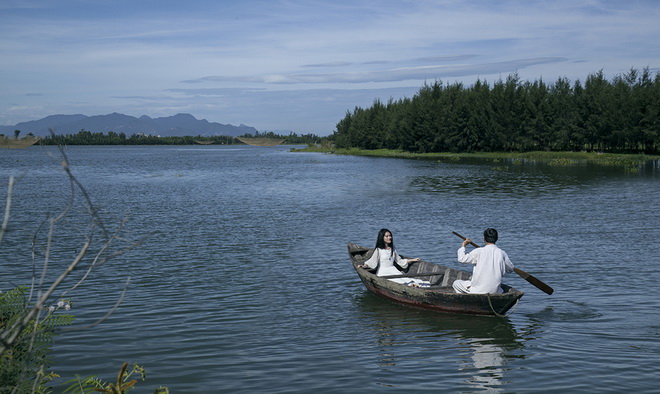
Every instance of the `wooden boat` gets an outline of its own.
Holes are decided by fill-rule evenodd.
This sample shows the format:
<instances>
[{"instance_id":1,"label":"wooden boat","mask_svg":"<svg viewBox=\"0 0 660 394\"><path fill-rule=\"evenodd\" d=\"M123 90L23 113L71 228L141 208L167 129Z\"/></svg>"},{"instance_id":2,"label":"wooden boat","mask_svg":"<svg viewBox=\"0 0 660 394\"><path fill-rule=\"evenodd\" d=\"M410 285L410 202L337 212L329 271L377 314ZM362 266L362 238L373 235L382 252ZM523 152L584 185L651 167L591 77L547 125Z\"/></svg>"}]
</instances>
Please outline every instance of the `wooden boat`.
<instances>
[{"instance_id":1,"label":"wooden boat","mask_svg":"<svg viewBox=\"0 0 660 394\"><path fill-rule=\"evenodd\" d=\"M468 279L472 273L428 262L422 260L410 265L407 272L397 276L388 276L378 277L375 273L363 268L357 268L372 255L374 249L360 246L352 243L348 243L348 251L352 265L366 288L374 293L389 299L408 305L443 312L482 315L493 315L502 316L519 302L524 293L510 286L502 284L503 294L463 294L455 293L452 286L454 279ZM395 277L412 277L431 282L431 287L411 287L388 280Z\"/></svg>"}]
</instances>

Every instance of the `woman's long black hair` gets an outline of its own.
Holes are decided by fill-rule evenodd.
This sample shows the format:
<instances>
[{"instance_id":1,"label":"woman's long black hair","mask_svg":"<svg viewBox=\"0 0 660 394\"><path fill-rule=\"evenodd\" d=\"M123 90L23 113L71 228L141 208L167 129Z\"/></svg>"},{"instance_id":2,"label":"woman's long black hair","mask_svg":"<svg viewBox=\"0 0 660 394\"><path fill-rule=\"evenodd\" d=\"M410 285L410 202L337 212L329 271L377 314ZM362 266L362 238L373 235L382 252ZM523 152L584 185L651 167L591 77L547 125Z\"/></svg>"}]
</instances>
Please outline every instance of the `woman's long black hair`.
<instances>
[{"instance_id":1,"label":"woman's long black hair","mask_svg":"<svg viewBox=\"0 0 660 394\"><path fill-rule=\"evenodd\" d=\"M392 241L390 245L390 246L393 252L395 250L393 238L393 234L390 230L384 228L379 231L376 244L376 248L385 249L386 249L386 245L384 239L385 234L388 232L392 235Z\"/></svg>"}]
</instances>

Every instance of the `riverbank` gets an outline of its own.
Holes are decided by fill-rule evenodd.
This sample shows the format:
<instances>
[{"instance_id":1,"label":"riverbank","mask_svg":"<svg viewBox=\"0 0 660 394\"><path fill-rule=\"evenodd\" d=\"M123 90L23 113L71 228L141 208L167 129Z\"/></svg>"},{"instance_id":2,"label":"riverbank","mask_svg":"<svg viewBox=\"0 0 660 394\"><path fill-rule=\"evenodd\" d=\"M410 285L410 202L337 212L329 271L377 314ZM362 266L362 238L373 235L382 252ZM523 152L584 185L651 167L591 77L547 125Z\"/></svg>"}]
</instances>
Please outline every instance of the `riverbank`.
<instances>
[{"instance_id":1,"label":"riverbank","mask_svg":"<svg viewBox=\"0 0 660 394\"><path fill-rule=\"evenodd\" d=\"M23 149L31 146L38 142L41 139L32 137L27 137L20 139L13 139L5 137L0 137L0 148L7 149Z\"/></svg>"},{"instance_id":2,"label":"riverbank","mask_svg":"<svg viewBox=\"0 0 660 394\"><path fill-rule=\"evenodd\" d=\"M602 165L632 167L648 161L660 160L660 156L639 154L620 154L589 152L548 152L544 151L524 152L492 152L470 153L414 153L397 150L380 149L376 150L367 150L354 148L348 149L339 149L315 146L310 146L300 149L291 149L296 152L313 152L345 155L398 158L443 161L449 162L473 159L479 159L492 161L496 163L503 160L518 161L533 161L544 162L550 165L564 166L577 165L588 163Z\"/></svg>"}]
</instances>

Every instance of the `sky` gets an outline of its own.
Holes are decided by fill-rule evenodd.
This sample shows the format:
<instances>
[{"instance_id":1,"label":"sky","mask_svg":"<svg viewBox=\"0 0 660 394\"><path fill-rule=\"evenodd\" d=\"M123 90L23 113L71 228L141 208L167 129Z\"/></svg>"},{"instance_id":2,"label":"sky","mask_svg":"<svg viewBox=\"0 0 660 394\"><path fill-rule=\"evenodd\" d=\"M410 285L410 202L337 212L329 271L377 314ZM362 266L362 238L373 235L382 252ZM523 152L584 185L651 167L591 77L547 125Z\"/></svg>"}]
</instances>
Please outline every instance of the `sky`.
<instances>
[{"instance_id":1,"label":"sky","mask_svg":"<svg viewBox=\"0 0 660 394\"><path fill-rule=\"evenodd\" d=\"M478 78L491 84L516 72L522 80L554 82L559 78L584 81L588 75L602 70L608 80L633 68L660 71L660 1L654 0L483 0L331 0L199 0L178 1L166 0L3 0L0 4L0 125L12 125L57 114L105 115L115 112L133 116L167 117L183 112L211 122L236 125L244 124L262 131L325 135L331 134L340 120L357 107L369 108L376 99L386 102L414 96L424 84L436 82L473 84Z\"/></svg>"}]
</instances>

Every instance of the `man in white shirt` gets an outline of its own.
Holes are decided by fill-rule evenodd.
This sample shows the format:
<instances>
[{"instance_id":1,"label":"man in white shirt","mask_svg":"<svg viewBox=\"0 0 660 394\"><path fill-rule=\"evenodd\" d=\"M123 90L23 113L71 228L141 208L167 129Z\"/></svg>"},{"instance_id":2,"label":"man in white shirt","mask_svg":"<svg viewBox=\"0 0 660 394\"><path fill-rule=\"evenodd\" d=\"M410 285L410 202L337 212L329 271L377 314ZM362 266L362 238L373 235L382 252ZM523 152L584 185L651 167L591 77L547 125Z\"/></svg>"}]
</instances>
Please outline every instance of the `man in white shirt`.
<instances>
[{"instance_id":1,"label":"man in white shirt","mask_svg":"<svg viewBox=\"0 0 660 394\"><path fill-rule=\"evenodd\" d=\"M507 254L495 245L498 238L497 230L489 228L484 231L484 239L486 246L478 248L469 253L465 253L465 248L471 241L469 238L464 240L457 253L459 262L473 265L473 274L470 280L454 280L453 287L457 293L486 294L503 293L501 286L502 278L505 273L509 273L514 271L514 267Z\"/></svg>"}]
</instances>

